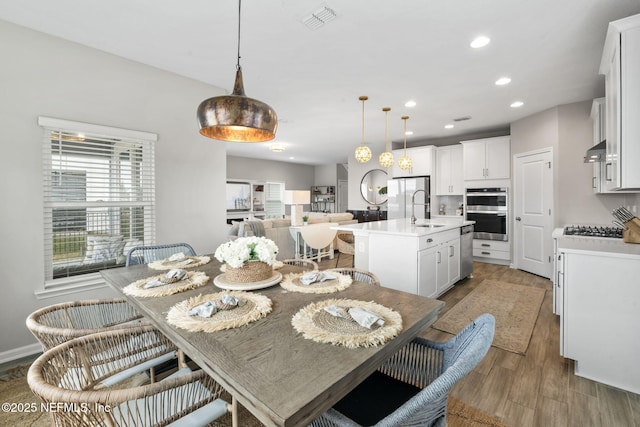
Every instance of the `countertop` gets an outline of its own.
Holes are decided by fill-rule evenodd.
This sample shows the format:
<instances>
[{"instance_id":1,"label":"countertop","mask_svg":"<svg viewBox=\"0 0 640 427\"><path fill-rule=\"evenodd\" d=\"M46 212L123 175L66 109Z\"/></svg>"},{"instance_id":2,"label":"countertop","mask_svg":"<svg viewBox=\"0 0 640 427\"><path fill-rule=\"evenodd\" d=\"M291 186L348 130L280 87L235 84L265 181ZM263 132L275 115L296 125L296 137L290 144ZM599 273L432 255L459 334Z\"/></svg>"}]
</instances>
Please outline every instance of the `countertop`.
<instances>
[{"instance_id":1,"label":"countertop","mask_svg":"<svg viewBox=\"0 0 640 427\"><path fill-rule=\"evenodd\" d=\"M472 225L476 221L466 221L461 217L458 219L445 218L423 219L417 220L415 225L410 224L410 219L396 219L381 221L374 221L355 224L337 225L330 228L345 231L352 231L355 235L384 234L414 236L418 237L442 232L454 229L459 228L465 225Z\"/></svg>"},{"instance_id":2,"label":"countertop","mask_svg":"<svg viewBox=\"0 0 640 427\"><path fill-rule=\"evenodd\" d=\"M558 250L565 252L569 252L595 254L600 254L608 256L640 258L640 244L626 243L621 239L583 236L563 236L563 228L556 228L552 234L553 238L557 239Z\"/></svg>"}]
</instances>

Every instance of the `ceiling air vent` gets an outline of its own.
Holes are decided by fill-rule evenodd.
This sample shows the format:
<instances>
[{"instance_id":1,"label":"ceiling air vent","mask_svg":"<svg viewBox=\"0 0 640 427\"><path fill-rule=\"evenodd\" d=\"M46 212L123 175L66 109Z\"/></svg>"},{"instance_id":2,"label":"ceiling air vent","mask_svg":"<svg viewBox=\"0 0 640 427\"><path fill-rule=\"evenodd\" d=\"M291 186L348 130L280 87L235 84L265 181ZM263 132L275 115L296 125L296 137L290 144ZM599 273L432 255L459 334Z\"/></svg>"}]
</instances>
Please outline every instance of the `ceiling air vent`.
<instances>
[{"instance_id":1,"label":"ceiling air vent","mask_svg":"<svg viewBox=\"0 0 640 427\"><path fill-rule=\"evenodd\" d=\"M302 19L303 24L308 28L312 30L315 30L323 26L337 17L336 12L332 9L324 5L323 7L313 12L307 16Z\"/></svg>"},{"instance_id":2,"label":"ceiling air vent","mask_svg":"<svg viewBox=\"0 0 640 427\"><path fill-rule=\"evenodd\" d=\"M459 122L469 120L471 119L471 116L463 116L465 117L454 118L453 121L455 122Z\"/></svg>"}]
</instances>

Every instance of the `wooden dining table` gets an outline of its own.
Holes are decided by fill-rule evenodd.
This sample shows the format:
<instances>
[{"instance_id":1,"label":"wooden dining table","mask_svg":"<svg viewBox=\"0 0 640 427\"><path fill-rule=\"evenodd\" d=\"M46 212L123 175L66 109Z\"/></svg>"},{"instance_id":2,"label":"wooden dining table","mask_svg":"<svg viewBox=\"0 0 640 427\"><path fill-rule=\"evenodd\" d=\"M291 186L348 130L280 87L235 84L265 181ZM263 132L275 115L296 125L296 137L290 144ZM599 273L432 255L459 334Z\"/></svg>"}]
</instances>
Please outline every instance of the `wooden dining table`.
<instances>
[{"instance_id":1,"label":"wooden dining table","mask_svg":"<svg viewBox=\"0 0 640 427\"><path fill-rule=\"evenodd\" d=\"M372 373L385 361L435 321L444 304L440 301L358 281L353 282L347 289L329 294L313 294L288 291L277 284L267 288L252 291L266 296L272 300L272 311L266 317L243 326L217 332L192 332L172 326L167 322L166 315L175 304L195 296L221 292L212 281L220 273L221 264L211 255L211 262L190 270L205 272L210 279L205 286L168 296L144 298L125 295L130 303L206 372L218 382L242 405L267 426L301 426L306 425L330 408ZM299 310L311 303L341 298L374 302L396 311L402 316L402 328L396 337L379 346L352 348L317 342L305 338L292 327L291 319ZM132 282L160 274L146 265L101 270L102 278L119 293ZM279 270L283 274L303 271L298 267L286 265Z\"/></svg>"}]
</instances>

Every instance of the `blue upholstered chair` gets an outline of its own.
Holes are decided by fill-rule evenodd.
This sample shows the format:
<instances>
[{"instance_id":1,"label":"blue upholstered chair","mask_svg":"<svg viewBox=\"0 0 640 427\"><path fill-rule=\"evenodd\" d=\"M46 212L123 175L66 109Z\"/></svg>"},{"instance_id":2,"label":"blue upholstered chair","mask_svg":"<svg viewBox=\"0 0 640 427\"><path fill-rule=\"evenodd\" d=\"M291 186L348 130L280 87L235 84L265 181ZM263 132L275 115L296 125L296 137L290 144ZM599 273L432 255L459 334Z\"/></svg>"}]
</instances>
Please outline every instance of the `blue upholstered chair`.
<instances>
[{"instance_id":1,"label":"blue upholstered chair","mask_svg":"<svg viewBox=\"0 0 640 427\"><path fill-rule=\"evenodd\" d=\"M176 243L174 244L170 244L150 246L140 246L132 248L127 255L126 262L126 266L145 264L167 258L174 254L181 252L188 256L195 256L196 254L192 246L186 243Z\"/></svg>"},{"instance_id":2,"label":"blue upholstered chair","mask_svg":"<svg viewBox=\"0 0 640 427\"><path fill-rule=\"evenodd\" d=\"M417 338L398 352L373 374L324 414L312 423L313 427L345 426L349 427L366 426L386 427L409 426L446 426L446 411L449 391L457 382L475 368L484 357L492 344L495 328L495 318L490 314L482 314L468 325L459 333L447 342L439 343Z\"/></svg>"}]
</instances>

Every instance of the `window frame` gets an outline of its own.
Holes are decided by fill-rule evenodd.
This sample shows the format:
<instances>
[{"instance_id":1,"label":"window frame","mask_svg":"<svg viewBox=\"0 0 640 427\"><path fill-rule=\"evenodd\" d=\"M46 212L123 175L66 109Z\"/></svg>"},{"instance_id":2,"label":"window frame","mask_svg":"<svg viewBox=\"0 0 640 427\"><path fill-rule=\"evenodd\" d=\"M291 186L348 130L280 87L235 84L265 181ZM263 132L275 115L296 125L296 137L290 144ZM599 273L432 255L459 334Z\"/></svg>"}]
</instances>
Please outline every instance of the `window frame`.
<instances>
[{"instance_id":1,"label":"window frame","mask_svg":"<svg viewBox=\"0 0 640 427\"><path fill-rule=\"evenodd\" d=\"M143 216L144 226L144 243L150 245L155 243L155 229L156 225L155 210L155 144L158 139L157 134L152 133L41 116L38 119L38 125L42 128L43 136L43 189L49 188L53 191L52 175L54 170L51 146L51 132L57 132L86 134L90 138L99 138L103 139L112 138L141 144L142 150L142 160L141 165L150 180L145 190L143 199L139 202L126 202L120 201L114 202L86 201L77 203L88 208L111 207L131 207L142 206L146 209L150 209L149 217ZM44 275L43 289L39 289L35 293L38 298L45 298L68 294L107 286L98 271L53 279L53 232L51 226L53 219L53 210L58 207L54 196L48 196L45 191L42 196L43 206L43 245L44 257L43 261Z\"/></svg>"}]
</instances>

